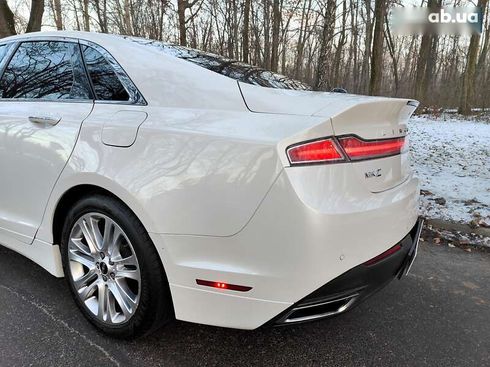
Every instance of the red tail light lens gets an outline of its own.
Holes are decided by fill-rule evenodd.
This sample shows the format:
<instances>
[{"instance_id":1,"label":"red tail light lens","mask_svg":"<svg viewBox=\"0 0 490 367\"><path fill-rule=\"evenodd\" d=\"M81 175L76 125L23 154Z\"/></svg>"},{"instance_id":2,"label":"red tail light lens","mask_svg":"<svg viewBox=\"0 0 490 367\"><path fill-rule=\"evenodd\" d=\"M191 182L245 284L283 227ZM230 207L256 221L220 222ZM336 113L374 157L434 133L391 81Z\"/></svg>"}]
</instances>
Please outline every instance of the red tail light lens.
<instances>
[{"instance_id":1,"label":"red tail light lens","mask_svg":"<svg viewBox=\"0 0 490 367\"><path fill-rule=\"evenodd\" d=\"M376 158L400 154L405 148L405 137L370 141L366 141L353 136L351 137L345 137L339 139L340 144L348 156L352 160L358 160Z\"/></svg>"},{"instance_id":2,"label":"red tail light lens","mask_svg":"<svg viewBox=\"0 0 490 367\"><path fill-rule=\"evenodd\" d=\"M334 140L330 138L300 144L291 147L287 149L287 154L291 164L305 164L320 163L341 161L345 160L343 156Z\"/></svg>"}]
</instances>

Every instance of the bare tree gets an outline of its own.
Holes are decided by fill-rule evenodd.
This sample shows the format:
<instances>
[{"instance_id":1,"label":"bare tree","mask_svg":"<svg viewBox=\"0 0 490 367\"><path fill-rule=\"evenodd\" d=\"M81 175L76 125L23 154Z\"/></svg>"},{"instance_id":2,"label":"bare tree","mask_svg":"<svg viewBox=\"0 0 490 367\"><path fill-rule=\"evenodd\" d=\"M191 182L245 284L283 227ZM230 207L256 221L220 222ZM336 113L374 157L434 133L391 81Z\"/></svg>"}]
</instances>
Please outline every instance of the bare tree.
<instances>
[{"instance_id":1,"label":"bare tree","mask_svg":"<svg viewBox=\"0 0 490 367\"><path fill-rule=\"evenodd\" d=\"M12 11L5 0L0 0L0 36L4 37L6 36L13 35L17 33L15 27L15 19L14 15ZM44 0L32 0L29 18L26 28L25 32L31 32L40 31L41 29L42 18L44 13Z\"/></svg>"},{"instance_id":2,"label":"bare tree","mask_svg":"<svg viewBox=\"0 0 490 367\"><path fill-rule=\"evenodd\" d=\"M0 37L4 37L16 34L14 17L13 13L8 5L6 0L0 0Z\"/></svg>"},{"instance_id":3,"label":"bare tree","mask_svg":"<svg viewBox=\"0 0 490 367\"><path fill-rule=\"evenodd\" d=\"M59 0L51 0L49 3L57 30L63 30L63 21L62 12L61 1Z\"/></svg>"},{"instance_id":4,"label":"bare tree","mask_svg":"<svg viewBox=\"0 0 490 367\"><path fill-rule=\"evenodd\" d=\"M280 31L281 21L280 0L273 0L273 10L272 33L272 40L271 63L271 71L278 71L279 57L279 35Z\"/></svg>"},{"instance_id":5,"label":"bare tree","mask_svg":"<svg viewBox=\"0 0 490 367\"><path fill-rule=\"evenodd\" d=\"M331 46L334 33L336 6L336 0L327 0L325 11L323 15L323 20L322 35L320 43L320 49L318 59L314 88L317 90L324 90L329 88L329 81L327 80L329 73L331 61L329 59L331 51Z\"/></svg>"},{"instance_id":6,"label":"bare tree","mask_svg":"<svg viewBox=\"0 0 490 367\"><path fill-rule=\"evenodd\" d=\"M250 45L249 41L250 23L251 0L245 0L244 3L244 17L243 24L242 39L243 61L246 63L250 62L249 61L249 51Z\"/></svg>"},{"instance_id":7,"label":"bare tree","mask_svg":"<svg viewBox=\"0 0 490 367\"><path fill-rule=\"evenodd\" d=\"M179 22L179 28L180 44L183 46L187 46L187 24L193 20L202 6L203 4L203 0L195 0L191 1L187 0L177 0L177 10ZM188 8L191 13L190 17L186 17L186 11ZM193 12L192 10L195 5L199 8Z\"/></svg>"},{"instance_id":8,"label":"bare tree","mask_svg":"<svg viewBox=\"0 0 490 367\"><path fill-rule=\"evenodd\" d=\"M386 0L376 0L375 5L374 34L372 51L371 74L369 89L369 95L378 95L381 91L381 85L383 61L383 54L384 32L383 27L386 10Z\"/></svg>"},{"instance_id":9,"label":"bare tree","mask_svg":"<svg viewBox=\"0 0 490 367\"><path fill-rule=\"evenodd\" d=\"M471 114L472 102L474 96L475 76L476 67L478 56L481 35L475 32L471 37L468 49L466 67L462 79L460 104L458 112L465 115ZM487 5L487 0L478 0L478 6L485 9Z\"/></svg>"},{"instance_id":10,"label":"bare tree","mask_svg":"<svg viewBox=\"0 0 490 367\"><path fill-rule=\"evenodd\" d=\"M31 3L31 8L29 20L27 25L26 32L31 32L40 31L41 29L42 19L44 11L44 0L32 0Z\"/></svg>"}]
</instances>

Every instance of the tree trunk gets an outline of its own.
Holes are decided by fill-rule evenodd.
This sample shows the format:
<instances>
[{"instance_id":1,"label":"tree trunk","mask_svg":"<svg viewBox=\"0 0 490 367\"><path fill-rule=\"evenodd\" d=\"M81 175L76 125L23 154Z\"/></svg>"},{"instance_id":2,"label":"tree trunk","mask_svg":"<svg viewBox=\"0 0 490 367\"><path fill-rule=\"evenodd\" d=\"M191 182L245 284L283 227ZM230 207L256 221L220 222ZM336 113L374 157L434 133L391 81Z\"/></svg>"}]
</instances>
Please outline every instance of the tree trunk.
<instances>
[{"instance_id":1,"label":"tree trunk","mask_svg":"<svg viewBox=\"0 0 490 367\"><path fill-rule=\"evenodd\" d=\"M333 63L333 71L330 79L333 87L338 87L340 80L340 73L342 61L342 54L343 48L346 42L346 29L347 7L347 2L345 1L343 2L342 17L342 22L339 40L336 49L334 56Z\"/></svg>"},{"instance_id":2,"label":"tree trunk","mask_svg":"<svg viewBox=\"0 0 490 367\"><path fill-rule=\"evenodd\" d=\"M264 19L263 18L264 26L264 57L262 66L266 69L271 69L271 53L270 30L270 0L263 0L264 14L263 13Z\"/></svg>"},{"instance_id":3,"label":"tree trunk","mask_svg":"<svg viewBox=\"0 0 490 367\"><path fill-rule=\"evenodd\" d=\"M306 29L307 19L307 13L306 11L307 7L307 3L308 2L304 1L302 9L300 24L299 30L299 34L297 44L297 53L296 57L294 77L297 79L300 77L301 66L303 62L304 40L303 34L307 31L302 30L304 26ZM309 0L308 9L310 4L311 4L311 0Z\"/></svg>"},{"instance_id":4,"label":"tree trunk","mask_svg":"<svg viewBox=\"0 0 490 367\"><path fill-rule=\"evenodd\" d=\"M30 15L26 30L26 33L40 31L41 29L43 13L44 13L44 0L32 0L31 2L31 6Z\"/></svg>"},{"instance_id":5,"label":"tree trunk","mask_svg":"<svg viewBox=\"0 0 490 367\"><path fill-rule=\"evenodd\" d=\"M249 63L249 50L250 46L249 41L250 19L251 0L245 0L244 7L244 12L242 38L242 46L243 58L243 62L248 63Z\"/></svg>"},{"instance_id":6,"label":"tree trunk","mask_svg":"<svg viewBox=\"0 0 490 367\"><path fill-rule=\"evenodd\" d=\"M487 6L486 13L486 17L487 21L486 28L484 32L484 41L483 46L480 53L477 66L477 72L479 72L483 71L487 57L490 44L490 22L489 18L490 14L490 10Z\"/></svg>"},{"instance_id":7,"label":"tree trunk","mask_svg":"<svg viewBox=\"0 0 490 367\"><path fill-rule=\"evenodd\" d=\"M51 4L53 12L53 15L55 23L57 30L63 30L63 24L62 13L61 4L60 0L52 0Z\"/></svg>"},{"instance_id":8,"label":"tree trunk","mask_svg":"<svg viewBox=\"0 0 490 367\"><path fill-rule=\"evenodd\" d=\"M7 0L0 0L0 38L9 36L17 34L15 28L14 16L10 8L7 3Z\"/></svg>"},{"instance_id":9,"label":"tree trunk","mask_svg":"<svg viewBox=\"0 0 490 367\"><path fill-rule=\"evenodd\" d=\"M314 89L317 90L325 90L329 88L329 84L328 77L330 68L331 60L329 60L331 46L334 30L335 22L336 4L336 0L328 0L325 12L319 56L317 66L317 70L315 78Z\"/></svg>"},{"instance_id":10,"label":"tree trunk","mask_svg":"<svg viewBox=\"0 0 490 367\"><path fill-rule=\"evenodd\" d=\"M389 52L392 59L392 63L393 63L392 67L394 80L395 90L395 94L394 92L395 97L398 96L399 88L398 64L398 60L395 53L395 44L392 37L389 27L388 19L389 18L385 17L386 31L386 37Z\"/></svg>"},{"instance_id":11,"label":"tree trunk","mask_svg":"<svg viewBox=\"0 0 490 367\"><path fill-rule=\"evenodd\" d=\"M124 28L125 32L127 35L131 35L133 34L132 30L131 21L131 13L130 9L131 7L130 0L125 0L124 3Z\"/></svg>"},{"instance_id":12,"label":"tree trunk","mask_svg":"<svg viewBox=\"0 0 490 367\"><path fill-rule=\"evenodd\" d=\"M187 6L187 1L185 0L177 0L178 10L179 27L180 43L183 46L187 46L186 27L185 11Z\"/></svg>"},{"instance_id":13,"label":"tree trunk","mask_svg":"<svg viewBox=\"0 0 490 367\"><path fill-rule=\"evenodd\" d=\"M430 34L423 34L417 61L416 73L414 83L414 97L421 102L421 107L427 104L426 98L428 89L432 78L431 72L433 68L434 62L430 62L435 56L431 53L436 51L437 45L437 36ZM429 8L433 8L440 5L440 0L429 0L427 6Z\"/></svg>"},{"instance_id":14,"label":"tree trunk","mask_svg":"<svg viewBox=\"0 0 490 367\"><path fill-rule=\"evenodd\" d=\"M280 0L273 0L273 16L272 43L271 66L271 70L277 72L278 68L279 58L279 36L281 19L280 4Z\"/></svg>"},{"instance_id":15,"label":"tree trunk","mask_svg":"<svg viewBox=\"0 0 490 367\"><path fill-rule=\"evenodd\" d=\"M371 56L372 40L372 31L373 25L371 15L371 11L372 9L371 4L371 0L364 0L366 7L366 30L364 50L364 55L362 64L361 77L361 81L360 90L365 93L369 84L369 68Z\"/></svg>"},{"instance_id":16,"label":"tree trunk","mask_svg":"<svg viewBox=\"0 0 490 367\"><path fill-rule=\"evenodd\" d=\"M375 20L373 44L372 54L371 73L369 88L369 95L379 95L381 91L382 70L383 58L384 25L383 22L385 16L386 4L386 0L375 0Z\"/></svg>"},{"instance_id":17,"label":"tree trunk","mask_svg":"<svg viewBox=\"0 0 490 367\"><path fill-rule=\"evenodd\" d=\"M89 0L83 0L83 10L82 8L83 15L83 19L84 31L90 32L90 23L89 4ZM104 8L104 16L106 16L106 12Z\"/></svg>"},{"instance_id":18,"label":"tree trunk","mask_svg":"<svg viewBox=\"0 0 490 367\"><path fill-rule=\"evenodd\" d=\"M464 73L462 77L462 84L460 98L460 103L458 111L461 114L466 115L470 115L474 96L475 74L476 67L478 56L481 35L476 33L471 36L467 57L467 61ZM485 10L487 4L487 0L478 0L478 6Z\"/></svg>"}]
</instances>

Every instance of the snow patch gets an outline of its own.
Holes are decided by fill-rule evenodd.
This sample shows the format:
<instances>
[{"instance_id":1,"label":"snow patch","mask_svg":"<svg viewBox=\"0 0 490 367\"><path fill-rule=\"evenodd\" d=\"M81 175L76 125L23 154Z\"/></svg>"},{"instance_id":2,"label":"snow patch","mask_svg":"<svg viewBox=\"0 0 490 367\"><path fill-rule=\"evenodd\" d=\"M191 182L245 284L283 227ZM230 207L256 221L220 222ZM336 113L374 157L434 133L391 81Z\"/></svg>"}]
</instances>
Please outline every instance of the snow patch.
<instances>
[{"instance_id":1,"label":"snow patch","mask_svg":"<svg viewBox=\"0 0 490 367\"><path fill-rule=\"evenodd\" d=\"M462 120L460 116L449 117L445 115L437 117L426 115L412 117L408 124L410 133L409 137L413 168L421 181L421 214L426 217L465 223L485 225L490 223L490 124L480 120L472 119Z\"/></svg>"}]
</instances>

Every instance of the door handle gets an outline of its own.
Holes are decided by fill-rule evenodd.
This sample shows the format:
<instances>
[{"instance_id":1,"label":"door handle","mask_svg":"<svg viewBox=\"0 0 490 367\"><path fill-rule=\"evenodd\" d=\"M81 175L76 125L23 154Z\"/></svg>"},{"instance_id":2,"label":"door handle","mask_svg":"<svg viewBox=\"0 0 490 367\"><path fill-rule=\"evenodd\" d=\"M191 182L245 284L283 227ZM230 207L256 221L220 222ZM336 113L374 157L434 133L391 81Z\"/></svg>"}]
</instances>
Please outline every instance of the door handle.
<instances>
[{"instance_id":1,"label":"door handle","mask_svg":"<svg viewBox=\"0 0 490 367\"><path fill-rule=\"evenodd\" d=\"M29 116L28 119L31 123L37 124L54 126L58 124L61 120L61 118L57 117L49 117L47 116L43 117L33 116Z\"/></svg>"}]
</instances>

